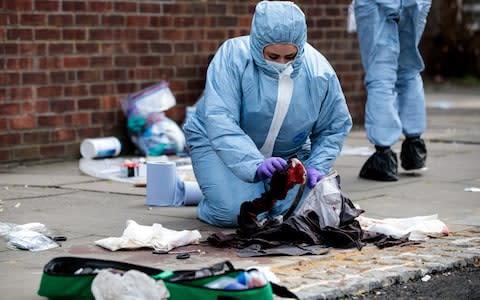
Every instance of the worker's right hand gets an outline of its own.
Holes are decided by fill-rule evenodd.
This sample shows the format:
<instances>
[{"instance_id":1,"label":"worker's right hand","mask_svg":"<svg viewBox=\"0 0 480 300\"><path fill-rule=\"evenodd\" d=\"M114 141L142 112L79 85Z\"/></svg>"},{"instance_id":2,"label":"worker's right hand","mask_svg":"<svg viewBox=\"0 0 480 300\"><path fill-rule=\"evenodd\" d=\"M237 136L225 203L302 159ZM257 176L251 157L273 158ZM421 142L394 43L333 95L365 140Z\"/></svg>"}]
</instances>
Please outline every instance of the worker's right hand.
<instances>
[{"instance_id":1,"label":"worker's right hand","mask_svg":"<svg viewBox=\"0 0 480 300\"><path fill-rule=\"evenodd\" d=\"M283 158L277 157L270 157L272 158L267 158L258 168L256 172L256 178L260 180L264 180L272 177L275 171L283 171L287 167L287 163Z\"/></svg>"}]
</instances>

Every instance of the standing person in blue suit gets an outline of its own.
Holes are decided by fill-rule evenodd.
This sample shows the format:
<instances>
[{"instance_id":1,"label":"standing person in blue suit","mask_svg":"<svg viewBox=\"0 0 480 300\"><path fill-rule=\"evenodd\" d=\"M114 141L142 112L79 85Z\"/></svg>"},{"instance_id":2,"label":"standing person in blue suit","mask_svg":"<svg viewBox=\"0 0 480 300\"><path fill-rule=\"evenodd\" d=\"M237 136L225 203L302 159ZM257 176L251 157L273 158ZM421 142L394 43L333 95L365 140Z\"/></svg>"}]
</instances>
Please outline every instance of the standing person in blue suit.
<instances>
[{"instance_id":1,"label":"standing person in blue suit","mask_svg":"<svg viewBox=\"0 0 480 300\"><path fill-rule=\"evenodd\" d=\"M322 178L329 173L352 126L351 117L336 73L323 55L307 43L307 29L305 15L297 5L288 1L262 1L257 4L253 18L250 35L233 38L225 41L220 47L209 65L204 93L197 105L196 112L183 127L191 156L194 172L204 196L198 206L198 218L207 223L222 227L235 227L241 204L261 196L269 188L269 181L274 172L286 169L288 158L295 155L302 161L307 171L307 188L303 196ZM299 185L288 192L286 200L278 201L272 210L262 215L262 218L272 218L283 214L289 209Z\"/></svg>"},{"instance_id":2,"label":"standing person in blue suit","mask_svg":"<svg viewBox=\"0 0 480 300\"><path fill-rule=\"evenodd\" d=\"M367 99L365 113L365 127L368 140L375 146L376 152L366 161L361 170L359 176L363 178L382 181L398 181L398 162L396 154L390 147L400 139L402 134L406 137L402 144L400 156L402 168L407 171L416 172L426 169L425 165L427 154L425 143L421 136L426 129L426 112L424 91L422 79L420 73L425 67L418 48L426 23L426 19L431 5L431 0L354 0L355 17L362 61L365 72L365 84L367 92Z\"/></svg>"}]
</instances>

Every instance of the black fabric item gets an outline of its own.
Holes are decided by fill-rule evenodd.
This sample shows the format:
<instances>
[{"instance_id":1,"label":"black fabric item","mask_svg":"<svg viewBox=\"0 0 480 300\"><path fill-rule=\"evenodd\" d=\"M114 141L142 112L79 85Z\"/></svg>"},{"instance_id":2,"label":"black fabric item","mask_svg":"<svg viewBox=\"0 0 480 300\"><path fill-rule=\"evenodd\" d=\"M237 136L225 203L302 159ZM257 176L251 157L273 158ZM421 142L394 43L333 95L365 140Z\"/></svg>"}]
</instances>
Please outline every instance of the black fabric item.
<instances>
[{"instance_id":1,"label":"black fabric item","mask_svg":"<svg viewBox=\"0 0 480 300\"><path fill-rule=\"evenodd\" d=\"M362 246L361 239L363 235L360 224L354 219L365 211L355 207L351 200L342 194L342 206L340 214L340 223L337 229L326 225L320 214L316 211L311 210L302 215L295 215L288 218L280 225L271 226L265 225L262 229L255 232L251 231L247 237L244 230L238 230L237 233L242 233L241 237L258 240L277 241L287 244L293 244L324 245L339 248L349 248L356 247L361 250ZM338 184L341 181L338 175L336 178Z\"/></svg>"},{"instance_id":2,"label":"black fabric item","mask_svg":"<svg viewBox=\"0 0 480 300\"><path fill-rule=\"evenodd\" d=\"M364 236L363 241L367 243L372 243L380 249L396 246L408 246L421 244L421 241L409 241L409 234L399 238L395 238L391 236L388 236L384 234L364 231Z\"/></svg>"},{"instance_id":3,"label":"black fabric item","mask_svg":"<svg viewBox=\"0 0 480 300\"><path fill-rule=\"evenodd\" d=\"M400 155L401 163L402 168L406 170L415 170L420 169L424 167L426 162L427 154L426 146L424 140L418 137L414 137L412 138L408 138L403 141Z\"/></svg>"},{"instance_id":4,"label":"black fabric item","mask_svg":"<svg viewBox=\"0 0 480 300\"><path fill-rule=\"evenodd\" d=\"M272 256L291 256L314 255L324 255L329 252L329 248L322 245L318 245L308 246L303 247L299 245L282 245L270 248L265 248L261 245L257 244L253 244L236 252L239 257L249 257Z\"/></svg>"},{"instance_id":5,"label":"black fabric item","mask_svg":"<svg viewBox=\"0 0 480 300\"><path fill-rule=\"evenodd\" d=\"M394 151L389 148L382 150L378 150L370 156L363 166L359 174L360 177L362 178L380 181L398 181L398 162L397 157Z\"/></svg>"}]
</instances>

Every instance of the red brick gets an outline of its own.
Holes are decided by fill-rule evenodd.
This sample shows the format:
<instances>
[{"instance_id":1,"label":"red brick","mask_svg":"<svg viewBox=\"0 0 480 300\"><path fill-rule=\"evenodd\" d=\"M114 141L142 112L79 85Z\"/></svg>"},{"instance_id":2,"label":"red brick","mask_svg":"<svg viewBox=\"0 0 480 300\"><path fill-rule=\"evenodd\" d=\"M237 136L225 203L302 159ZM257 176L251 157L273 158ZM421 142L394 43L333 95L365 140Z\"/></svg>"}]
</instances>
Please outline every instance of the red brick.
<instances>
[{"instance_id":1,"label":"red brick","mask_svg":"<svg viewBox=\"0 0 480 300\"><path fill-rule=\"evenodd\" d=\"M137 31L133 29L115 29L113 33L113 36L114 40L135 40L137 35Z\"/></svg>"},{"instance_id":2,"label":"red brick","mask_svg":"<svg viewBox=\"0 0 480 300\"><path fill-rule=\"evenodd\" d=\"M38 64L40 69L48 69L50 70L55 69L59 69L63 67L63 62L61 58L60 57L50 56L48 57L43 57L39 58L39 62Z\"/></svg>"},{"instance_id":3,"label":"red brick","mask_svg":"<svg viewBox=\"0 0 480 300\"><path fill-rule=\"evenodd\" d=\"M7 10L24 11L28 11L32 10L33 7L32 2L31 0L4 0L5 2L5 8L6 6Z\"/></svg>"},{"instance_id":4,"label":"red brick","mask_svg":"<svg viewBox=\"0 0 480 300\"><path fill-rule=\"evenodd\" d=\"M88 67L88 57L78 56L76 57L64 57L63 62L64 67L67 68L85 68L87 65Z\"/></svg>"},{"instance_id":5,"label":"red brick","mask_svg":"<svg viewBox=\"0 0 480 300\"><path fill-rule=\"evenodd\" d=\"M117 69L113 70L104 70L103 72L103 76L104 80L108 81L117 80L123 80L127 79L127 73L125 70L121 69Z\"/></svg>"},{"instance_id":6,"label":"red brick","mask_svg":"<svg viewBox=\"0 0 480 300\"><path fill-rule=\"evenodd\" d=\"M23 73L22 76L22 83L25 84L45 84L47 81L47 75L46 73L34 72L30 72L26 73Z\"/></svg>"},{"instance_id":7,"label":"red brick","mask_svg":"<svg viewBox=\"0 0 480 300\"><path fill-rule=\"evenodd\" d=\"M49 76L50 80L50 82L57 84L61 83L65 83L69 80L67 78L68 73L63 71L59 71L55 72L51 72Z\"/></svg>"},{"instance_id":8,"label":"red brick","mask_svg":"<svg viewBox=\"0 0 480 300\"><path fill-rule=\"evenodd\" d=\"M99 49L99 45L95 43L76 43L75 46L76 52L79 54L94 54L98 53Z\"/></svg>"},{"instance_id":9,"label":"red brick","mask_svg":"<svg viewBox=\"0 0 480 300\"><path fill-rule=\"evenodd\" d=\"M144 56L140 57L140 62L139 60L140 66L150 66L159 65L161 60L159 56Z\"/></svg>"},{"instance_id":10,"label":"red brick","mask_svg":"<svg viewBox=\"0 0 480 300\"><path fill-rule=\"evenodd\" d=\"M23 70L27 69L31 69L33 66L33 60L30 58L10 58L12 59L7 59L7 63L6 63L8 71L9 70L18 70L23 69Z\"/></svg>"},{"instance_id":11,"label":"red brick","mask_svg":"<svg viewBox=\"0 0 480 300\"><path fill-rule=\"evenodd\" d=\"M182 43L178 43L174 44L174 52L177 53L189 53L194 52L195 48L195 46L193 42L192 43L188 42L184 42Z\"/></svg>"},{"instance_id":12,"label":"red brick","mask_svg":"<svg viewBox=\"0 0 480 300\"><path fill-rule=\"evenodd\" d=\"M108 126L109 124L113 124L115 120L115 113L111 112L95 112L93 113L92 114L92 124L101 124L105 126Z\"/></svg>"},{"instance_id":13,"label":"red brick","mask_svg":"<svg viewBox=\"0 0 480 300\"><path fill-rule=\"evenodd\" d=\"M37 114L46 113L50 112L50 105L48 100L36 100L33 107L28 107L28 103L24 104L24 105L22 108L23 112L35 113Z\"/></svg>"},{"instance_id":14,"label":"red brick","mask_svg":"<svg viewBox=\"0 0 480 300\"><path fill-rule=\"evenodd\" d=\"M177 3L173 4L164 4L163 7L163 12L168 15L178 15L187 13L188 11L189 4Z\"/></svg>"},{"instance_id":15,"label":"red brick","mask_svg":"<svg viewBox=\"0 0 480 300\"><path fill-rule=\"evenodd\" d=\"M44 116L39 116L38 119L38 125L41 127L56 127L63 126L64 124L64 120L63 116L55 115L46 115Z\"/></svg>"},{"instance_id":16,"label":"red brick","mask_svg":"<svg viewBox=\"0 0 480 300\"><path fill-rule=\"evenodd\" d=\"M29 132L23 133L23 142L27 144L46 144L50 143L50 131L41 131Z\"/></svg>"},{"instance_id":17,"label":"red brick","mask_svg":"<svg viewBox=\"0 0 480 300\"><path fill-rule=\"evenodd\" d=\"M86 40L86 31L83 29L65 29L61 32L63 32L63 39L66 40Z\"/></svg>"},{"instance_id":18,"label":"red brick","mask_svg":"<svg viewBox=\"0 0 480 300\"><path fill-rule=\"evenodd\" d=\"M120 106L120 101L119 97L111 96L101 96L100 99L101 108L104 110L114 110L119 108Z\"/></svg>"},{"instance_id":19,"label":"red brick","mask_svg":"<svg viewBox=\"0 0 480 300\"><path fill-rule=\"evenodd\" d=\"M133 70L129 70L128 78L132 80L144 80L151 79L152 77L152 72L150 68L148 69L141 69L137 68ZM124 93L121 91L124 91L126 89L120 88L120 85L124 85L124 84L118 84L117 87L117 91L121 93ZM128 92L131 92L131 90L127 88ZM129 85L130 84L126 84L125 85Z\"/></svg>"},{"instance_id":20,"label":"red brick","mask_svg":"<svg viewBox=\"0 0 480 300\"><path fill-rule=\"evenodd\" d=\"M65 86L64 89L64 95L68 97L73 96L83 96L88 95L88 90L87 86L83 85L77 85L79 84L72 86Z\"/></svg>"},{"instance_id":21,"label":"red brick","mask_svg":"<svg viewBox=\"0 0 480 300\"><path fill-rule=\"evenodd\" d=\"M98 82L100 79L101 81L101 71L97 70L90 70L82 71L84 70L80 71L77 71L77 80L81 82Z\"/></svg>"},{"instance_id":22,"label":"red brick","mask_svg":"<svg viewBox=\"0 0 480 300\"><path fill-rule=\"evenodd\" d=\"M126 24L129 27L144 27L149 25L150 21L149 17L148 16L138 15L131 15L127 17Z\"/></svg>"},{"instance_id":23,"label":"red brick","mask_svg":"<svg viewBox=\"0 0 480 300\"><path fill-rule=\"evenodd\" d=\"M224 30L208 30L206 33L206 35L207 39L212 40L223 40L227 38L227 36Z\"/></svg>"},{"instance_id":24,"label":"red brick","mask_svg":"<svg viewBox=\"0 0 480 300\"><path fill-rule=\"evenodd\" d=\"M89 63L90 67L94 68L105 67L109 67L113 66L113 62L112 57L108 56L97 56L93 57L90 57L90 61Z\"/></svg>"},{"instance_id":25,"label":"red brick","mask_svg":"<svg viewBox=\"0 0 480 300\"><path fill-rule=\"evenodd\" d=\"M85 11L86 9L86 1L63 1L62 6L62 10L65 11L69 11L79 13L77 12Z\"/></svg>"},{"instance_id":26,"label":"red brick","mask_svg":"<svg viewBox=\"0 0 480 300\"><path fill-rule=\"evenodd\" d=\"M136 65L137 63L137 58L133 56L117 56L116 58L115 56L114 65L117 67L131 67Z\"/></svg>"},{"instance_id":27,"label":"red brick","mask_svg":"<svg viewBox=\"0 0 480 300\"><path fill-rule=\"evenodd\" d=\"M175 19L169 16L151 16L150 19L150 23L149 25L153 27L169 27L173 26L174 20Z\"/></svg>"},{"instance_id":28,"label":"red brick","mask_svg":"<svg viewBox=\"0 0 480 300\"><path fill-rule=\"evenodd\" d=\"M172 45L169 43L152 43L150 46L152 52L155 53L172 53L173 49Z\"/></svg>"},{"instance_id":29,"label":"red brick","mask_svg":"<svg viewBox=\"0 0 480 300\"><path fill-rule=\"evenodd\" d=\"M5 86L9 86L18 85L20 82L20 75L17 73L0 73L0 85Z\"/></svg>"},{"instance_id":30,"label":"red brick","mask_svg":"<svg viewBox=\"0 0 480 300\"><path fill-rule=\"evenodd\" d=\"M21 25L32 26L36 26L45 25L47 20L47 16L43 14L22 14L20 17L20 21Z\"/></svg>"},{"instance_id":31,"label":"red brick","mask_svg":"<svg viewBox=\"0 0 480 300\"><path fill-rule=\"evenodd\" d=\"M139 9L140 13L143 13L156 14L161 12L161 5L156 3L139 3Z\"/></svg>"},{"instance_id":32,"label":"red brick","mask_svg":"<svg viewBox=\"0 0 480 300\"><path fill-rule=\"evenodd\" d=\"M7 161L7 162L11 160L10 152L12 151L8 150L0 150L0 161L4 161L3 162Z\"/></svg>"},{"instance_id":33,"label":"red brick","mask_svg":"<svg viewBox=\"0 0 480 300\"><path fill-rule=\"evenodd\" d=\"M26 145L28 146L23 146L15 147L13 150L13 160L21 160L19 161L28 160L38 159L40 158L39 153L39 147L36 145Z\"/></svg>"},{"instance_id":34,"label":"red brick","mask_svg":"<svg viewBox=\"0 0 480 300\"><path fill-rule=\"evenodd\" d=\"M89 14L88 15L82 14L76 14L75 17L75 24L78 26L96 26L100 24L100 17L99 15L95 15Z\"/></svg>"},{"instance_id":35,"label":"red brick","mask_svg":"<svg viewBox=\"0 0 480 300\"><path fill-rule=\"evenodd\" d=\"M121 15L104 15L103 17L102 15L101 23L102 25L113 26L121 26L125 25L125 17Z\"/></svg>"},{"instance_id":36,"label":"red brick","mask_svg":"<svg viewBox=\"0 0 480 300\"><path fill-rule=\"evenodd\" d=\"M124 1L126 2L115 2L114 5L114 11L119 12L129 12L136 13L137 11L137 3L128 2Z\"/></svg>"},{"instance_id":37,"label":"red brick","mask_svg":"<svg viewBox=\"0 0 480 300\"><path fill-rule=\"evenodd\" d=\"M51 56L59 54L72 54L74 49L72 44L62 43L58 43L60 44L49 44L48 47L48 51Z\"/></svg>"},{"instance_id":38,"label":"red brick","mask_svg":"<svg viewBox=\"0 0 480 300\"><path fill-rule=\"evenodd\" d=\"M63 90L61 86L43 86L37 88L37 96L40 97L46 98L49 97L58 97L62 95L62 92Z\"/></svg>"},{"instance_id":39,"label":"red brick","mask_svg":"<svg viewBox=\"0 0 480 300\"><path fill-rule=\"evenodd\" d=\"M11 88L9 89L7 94L10 99L13 100L24 100L31 99L33 95L33 88L29 87L19 87L17 88Z\"/></svg>"},{"instance_id":40,"label":"red brick","mask_svg":"<svg viewBox=\"0 0 480 300\"><path fill-rule=\"evenodd\" d=\"M20 143L20 134L0 134L0 145L2 145L2 147L8 145L15 145Z\"/></svg>"},{"instance_id":41,"label":"red brick","mask_svg":"<svg viewBox=\"0 0 480 300\"><path fill-rule=\"evenodd\" d=\"M11 129L32 129L36 127L36 119L34 116L30 115L25 116L21 115L22 116L17 116L9 121L9 125Z\"/></svg>"},{"instance_id":42,"label":"red brick","mask_svg":"<svg viewBox=\"0 0 480 300\"><path fill-rule=\"evenodd\" d=\"M238 22L237 17L233 16L220 16L218 17L217 18L217 23L216 21L217 26L223 27L236 26L238 25Z\"/></svg>"},{"instance_id":43,"label":"red brick","mask_svg":"<svg viewBox=\"0 0 480 300\"><path fill-rule=\"evenodd\" d=\"M94 84L90 86L90 94L93 95L104 95L108 94L109 95L114 94L115 90L114 85L112 84Z\"/></svg>"},{"instance_id":44,"label":"red brick","mask_svg":"<svg viewBox=\"0 0 480 300\"><path fill-rule=\"evenodd\" d=\"M207 14L212 15L224 15L226 12L226 5L224 4L208 4L207 7Z\"/></svg>"},{"instance_id":45,"label":"red brick","mask_svg":"<svg viewBox=\"0 0 480 300\"><path fill-rule=\"evenodd\" d=\"M71 129L56 129L52 134L52 142L60 142L71 141L75 140L76 136L75 130Z\"/></svg>"},{"instance_id":46,"label":"red brick","mask_svg":"<svg viewBox=\"0 0 480 300\"><path fill-rule=\"evenodd\" d=\"M88 5L89 11L100 13L111 12L113 9L113 5L111 2L97 1L88 1Z\"/></svg>"},{"instance_id":47,"label":"red brick","mask_svg":"<svg viewBox=\"0 0 480 300\"><path fill-rule=\"evenodd\" d=\"M55 157L56 158L61 157L65 155L65 146L63 145L43 145L41 146L40 147L40 155L45 158L51 158Z\"/></svg>"},{"instance_id":48,"label":"red brick","mask_svg":"<svg viewBox=\"0 0 480 300\"><path fill-rule=\"evenodd\" d=\"M56 15L48 15L48 24L51 26L56 26L61 27L72 26L74 22L72 21L74 20L73 15L58 15L54 14Z\"/></svg>"},{"instance_id":49,"label":"red brick","mask_svg":"<svg viewBox=\"0 0 480 300\"><path fill-rule=\"evenodd\" d=\"M129 94L138 91L138 85L134 83L121 83L117 84L117 92L123 94ZM134 75L133 78L131 79L135 79Z\"/></svg>"},{"instance_id":50,"label":"red brick","mask_svg":"<svg viewBox=\"0 0 480 300\"><path fill-rule=\"evenodd\" d=\"M157 40L160 38L160 34L158 30L156 29L149 30L145 29L139 29L138 32L138 39L141 40L148 40L150 41Z\"/></svg>"},{"instance_id":51,"label":"red brick","mask_svg":"<svg viewBox=\"0 0 480 300\"><path fill-rule=\"evenodd\" d=\"M88 113L73 113L73 114L65 116L65 123L66 125L77 126L86 126L90 124L90 114Z\"/></svg>"},{"instance_id":52,"label":"red brick","mask_svg":"<svg viewBox=\"0 0 480 300\"><path fill-rule=\"evenodd\" d=\"M91 29L89 32L89 40L112 40L113 38L113 31L110 29Z\"/></svg>"},{"instance_id":53,"label":"red brick","mask_svg":"<svg viewBox=\"0 0 480 300\"><path fill-rule=\"evenodd\" d=\"M60 6L58 1L46 0L36 0L34 3L34 7L35 11L50 11L48 12L58 11Z\"/></svg>"},{"instance_id":54,"label":"red brick","mask_svg":"<svg viewBox=\"0 0 480 300\"><path fill-rule=\"evenodd\" d=\"M98 127L91 127L89 128L84 128L80 129L77 131L78 137L82 139L85 138L97 137L101 136L101 129Z\"/></svg>"},{"instance_id":55,"label":"red brick","mask_svg":"<svg viewBox=\"0 0 480 300\"><path fill-rule=\"evenodd\" d=\"M60 113L71 111L74 111L75 109L75 102L72 100L62 99L64 100L51 100L50 103L50 110L51 112Z\"/></svg>"},{"instance_id":56,"label":"red brick","mask_svg":"<svg viewBox=\"0 0 480 300\"><path fill-rule=\"evenodd\" d=\"M51 41L56 40L60 40L61 38L61 31L56 29L38 29L36 30L35 31L35 39L38 40L47 40Z\"/></svg>"},{"instance_id":57,"label":"red brick","mask_svg":"<svg viewBox=\"0 0 480 300\"><path fill-rule=\"evenodd\" d=\"M99 108L100 104L99 105L99 100L96 98L88 98L86 99L82 99L78 100L78 109L81 110L95 110Z\"/></svg>"},{"instance_id":58,"label":"red brick","mask_svg":"<svg viewBox=\"0 0 480 300\"><path fill-rule=\"evenodd\" d=\"M33 30L31 29L17 29L7 28L7 39L10 40L33 40Z\"/></svg>"}]
</instances>

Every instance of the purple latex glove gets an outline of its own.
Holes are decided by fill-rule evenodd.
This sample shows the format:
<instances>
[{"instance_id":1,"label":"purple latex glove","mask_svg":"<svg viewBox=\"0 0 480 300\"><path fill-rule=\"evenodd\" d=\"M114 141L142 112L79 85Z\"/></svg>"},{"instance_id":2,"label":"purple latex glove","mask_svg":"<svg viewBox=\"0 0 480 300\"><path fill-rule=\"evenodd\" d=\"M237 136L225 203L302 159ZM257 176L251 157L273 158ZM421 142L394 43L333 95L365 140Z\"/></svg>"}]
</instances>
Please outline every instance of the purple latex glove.
<instances>
[{"instance_id":1,"label":"purple latex glove","mask_svg":"<svg viewBox=\"0 0 480 300\"><path fill-rule=\"evenodd\" d=\"M307 167L307 184L310 189L312 189L317 183L319 181L326 176L323 173L312 167Z\"/></svg>"},{"instance_id":2,"label":"purple latex glove","mask_svg":"<svg viewBox=\"0 0 480 300\"><path fill-rule=\"evenodd\" d=\"M268 178L271 178L274 172L276 171L280 171L284 170L287 166L287 162L283 159L279 157L272 157L267 159L266 159L258 168L256 172L256 178L260 180L264 180Z\"/></svg>"}]
</instances>

